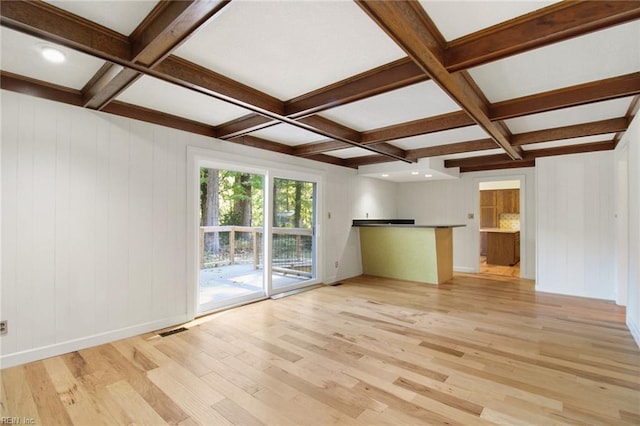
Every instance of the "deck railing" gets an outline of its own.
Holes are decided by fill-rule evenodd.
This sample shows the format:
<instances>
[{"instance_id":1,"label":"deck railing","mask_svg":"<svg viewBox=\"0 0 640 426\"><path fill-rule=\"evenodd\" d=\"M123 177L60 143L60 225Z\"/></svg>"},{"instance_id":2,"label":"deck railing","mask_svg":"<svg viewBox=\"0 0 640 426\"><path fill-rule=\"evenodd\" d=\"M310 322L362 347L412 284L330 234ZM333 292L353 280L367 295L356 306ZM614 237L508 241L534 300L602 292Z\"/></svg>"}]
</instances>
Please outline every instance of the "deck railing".
<instances>
[{"instance_id":1,"label":"deck railing","mask_svg":"<svg viewBox=\"0 0 640 426\"><path fill-rule=\"evenodd\" d=\"M255 269L263 268L263 260L261 254L263 227L229 226L201 226L200 231L200 269L252 262ZM312 247L312 230L308 228L272 228L273 240L272 245L273 249L272 270L279 272L311 277ZM207 244L207 234L217 234L217 244Z\"/></svg>"}]
</instances>

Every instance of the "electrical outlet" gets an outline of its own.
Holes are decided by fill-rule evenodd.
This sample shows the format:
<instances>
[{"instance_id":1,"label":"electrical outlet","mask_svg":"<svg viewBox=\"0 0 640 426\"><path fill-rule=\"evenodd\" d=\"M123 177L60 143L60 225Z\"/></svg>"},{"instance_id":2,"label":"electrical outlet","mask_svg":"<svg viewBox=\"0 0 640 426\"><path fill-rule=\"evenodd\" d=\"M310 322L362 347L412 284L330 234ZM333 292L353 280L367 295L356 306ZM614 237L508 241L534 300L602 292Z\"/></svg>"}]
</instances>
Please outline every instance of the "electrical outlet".
<instances>
[{"instance_id":1,"label":"electrical outlet","mask_svg":"<svg viewBox=\"0 0 640 426\"><path fill-rule=\"evenodd\" d=\"M367 219L369 217L369 213L367 212L365 216L366 216Z\"/></svg>"},{"instance_id":2,"label":"electrical outlet","mask_svg":"<svg viewBox=\"0 0 640 426\"><path fill-rule=\"evenodd\" d=\"M2 320L4 321L0 321L0 335L6 335L8 332L8 321L6 320Z\"/></svg>"},{"instance_id":3,"label":"electrical outlet","mask_svg":"<svg viewBox=\"0 0 640 426\"><path fill-rule=\"evenodd\" d=\"M474 219L474 214L472 213L468 213L468 219Z\"/></svg>"},{"instance_id":4,"label":"electrical outlet","mask_svg":"<svg viewBox=\"0 0 640 426\"><path fill-rule=\"evenodd\" d=\"M335 261L335 268L338 268L339 266L339 262L337 261Z\"/></svg>"},{"instance_id":5,"label":"electrical outlet","mask_svg":"<svg viewBox=\"0 0 640 426\"><path fill-rule=\"evenodd\" d=\"M330 211L329 213L328 211L328 219L331 219L331 215L332 216Z\"/></svg>"}]
</instances>

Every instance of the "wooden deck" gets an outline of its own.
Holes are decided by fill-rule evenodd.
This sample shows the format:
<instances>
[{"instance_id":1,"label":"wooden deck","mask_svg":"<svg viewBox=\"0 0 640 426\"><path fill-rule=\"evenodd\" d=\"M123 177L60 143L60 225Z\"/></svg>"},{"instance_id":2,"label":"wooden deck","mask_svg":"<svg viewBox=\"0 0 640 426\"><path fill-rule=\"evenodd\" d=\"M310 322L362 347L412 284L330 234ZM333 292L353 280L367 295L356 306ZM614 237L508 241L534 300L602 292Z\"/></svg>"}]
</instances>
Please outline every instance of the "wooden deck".
<instances>
[{"instance_id":1,"label":"wooden deck","mask_svg":"<svg viewBox=\"0 0 640 426\"><path fill-rule=\"evenodd\" d=\"M9 369L2 370L1 415L31 418L38 425L69 424L89 425L106 424L254 425L403 424L600 424L640 424L640 352L624 324L624 309L609 302L533 292L533 282L512 278L457 274L453 280L438 287L360 276L333 287L325 287L281 299L269 300L212 315L186 325L189 330L164 337L152 333Z\"/></svg>"}]
</instances>

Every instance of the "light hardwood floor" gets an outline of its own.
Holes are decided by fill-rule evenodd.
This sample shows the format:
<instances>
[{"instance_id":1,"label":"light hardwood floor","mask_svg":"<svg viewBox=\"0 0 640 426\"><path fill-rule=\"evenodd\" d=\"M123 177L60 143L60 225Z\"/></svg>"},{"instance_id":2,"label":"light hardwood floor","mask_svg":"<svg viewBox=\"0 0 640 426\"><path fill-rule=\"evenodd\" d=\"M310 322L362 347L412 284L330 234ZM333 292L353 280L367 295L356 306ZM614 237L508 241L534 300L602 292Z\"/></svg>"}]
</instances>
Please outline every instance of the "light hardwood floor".
<instances>
[{"instance_id":1,"label":"light hardwood floor","mask_svg":"<svg viewBox=\"0 0 640 426\"><path fill-rule=\"evenodd\" d=\"M453 280L437 287L364 276L278 300L270 300L215 314L186 325L189 330L162 338L152 333L12 368L2 370L1 415L32 418L39 425L69 424L90 425L104 424L309 425L348 424L368 425L435 424L600 424L640 424L640 352L624 323L624 309L608 302L534 292L532 282L513 278L457 274Z\"/></svg>"},{"instance_id":2,"label":"light hardwood floor","mask_svg":"<svg viewBox=\"0 0 640 426\"><path fill-rule=\"evenodd\" d=\"M480 273L485 274L498 275L514 277L520 277L520 261L515 265L511 266L497 265L487 264L486 256L480 256Z\"/></svg>"}]
</instances>

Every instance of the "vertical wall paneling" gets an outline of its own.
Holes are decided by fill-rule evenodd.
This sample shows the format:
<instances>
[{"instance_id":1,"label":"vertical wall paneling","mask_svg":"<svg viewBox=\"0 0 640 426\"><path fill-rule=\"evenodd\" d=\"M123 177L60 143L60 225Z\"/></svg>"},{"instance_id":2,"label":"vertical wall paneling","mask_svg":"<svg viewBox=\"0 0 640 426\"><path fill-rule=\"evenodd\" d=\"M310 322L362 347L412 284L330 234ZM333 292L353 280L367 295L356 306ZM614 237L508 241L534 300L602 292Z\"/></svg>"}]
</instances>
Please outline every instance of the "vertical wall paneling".
<instances>
[{"instance_id":1,"label":"vertical wall paneling","mask_svg":"<svg viewBox=\"0 0 640 426\"><path fill-rule=\"evenodd\" d=\"M637 114L622 139L628 146L628 219L629 217L628 228L627 301L627 323L639 347L640 345L640 220L637 220L640 216L640 115Z\"/></svg>"},{"instance_id":2,"label":"vertical wall paneling","mask_svg":"<svg viewBox=\"0 0 640 426\"><path fill-rule=\"evenodd\" d=\"M69 199L70 169L71 116L59 110L57 118L57 125L55 129L56 137L56 158L50 160L56 163L55 192L56 205L55 220L55 300L55 330L57 342L71 340L72 326L75 320L71 308L71 301L68 295L70 291L70 275L71 263L69 238L71 223Z\"/></svg>"},{"instance_id":3,"label":"vertical wall paneling","mask_svg":"<svg viewBox=\"0 0 640 426\"><path fill-rule=\"evenodd\" d=\"M19 101L14 94L2 94L2 113L1 142L2 162L1 166L2 180L1 194L2 204L2 264L0 284L2 285L2 296L0 300L0 317L10 321L9 326L12 326L11 320L17 317L18 305L14 298L6 297L7 294L17 294L19 290L17 279L17 243L18 239L17 220L17 198L18 130L18 122L19 110L16 105ZM10 333L0 338L0 350L4 353L17 352L17 333Z\"/></svg>"},{"instance_id":4,"label":"vertical wall paneling","mask_svg":"<svg viewBox=\"0 0 640 426\"><path fill-rule=\"evenodd\" d=\"M30 307L31 301L26 294L32 294L34 290L32 257L34 245L33 218L34 200L32 195L34 188L33 182L34 120L34 103L32 99L25 99L20 102L18 122L17 177L17 225L18 237L16 242L17 258L16 286L21 290L16 315L17 320L30 326L18 334L18 351L31 347L37 318L30 314Z\"/></svg>"},{"instance_id":5,"label":"vertical wall paneling","mask_svg":"<svg viewBox=\"0 0 640 426\"><path fill-rule=\"evenodd\" d=\"M94 299L94 313L96 332L106 332L111 326L109 314L109 295L112 283L110 276L111 268L108 262L109 254L108 250L109 232L108 226L110 209L109 196L109 125L107 121L101 119L99 114L93 112L95 121L96 148L95 177L96 184L94 202L95 211L94 215L95 223L94 232L96 244L94 246L95 259L94 280L95 284Z\"/></svg>"},{"instance_id":6,"label":"vertical wall paneling","mask_svg":"<svg viewBox=\"0 0 640 426\"><path fill-rule=\"evenodd\" d=\"M69 292L67 296L71 301L69 322L65 327L74 332L69 337L73 339L90 334L95 328L95 318L93 314L95 306L95 247L98 242L95 238L97 224L95 220L96 177L95 173L96 157L96 131L95 120L84 119L83 110L75 109L69 111L71 115L71 132L69 156L70 163L69 194L69 255L72 266L69 270ZM83 322L77 323L77 318L84 318Z\"/></svg>"},{"instance_id":7,"label":"vertical wall paneling","mask_svg":"<svg viewBox=\"0 0 640 426\"><path fill-rule=\"evenodd\" d=\"M130 122L131 137L129 148L130 163L129 172L129 243L129 271L128 316L134 323L141 323L149 319L150 315L152 299L151 284L152 275L151 271L152 247L152 206L152 185L153 151L151 142L152 131L149 127L137 122Z\"/></svg>"},{"instance_id":8,"label":"vertical wall paneling","mask_svg":"<svg viewBox=\"0 0 640 426\"><path fill-rule=\"evenodd\" d=\"M168 231L171 226L168 222L168 214L167 191L169 178L168 173L168 159L167 150L168 141L164 139L159 131L154 131L153 136L152 179L153 183L152 206L153 215L152 251L153 264L152 277L151 301L152 317L167 315L167 294L165 290L168 286L169 281L168 260Z\"/></svg>"},{"instance_id":9,"label":"vertical wall paneling","mask_svg":"<svg viewBox=\"0 0 640 426\"><path fill-rule=\"evenodd\" d=\"M32 217L33 241L32 254L29 258L31 262L33 288L31 294L31 302L26 309L44 313L34 317L33 337L35 342L41 342L49 345L55 343L55 324L48 319L55 317L55 305L51 302L55 296L55 207L56 203L55 194L55 185L56 163L49 160L56 157L56 133L49 129L56 129L56 114L50 114L45 105L39 103L34 106L33 171L33 210Z\"/></svg>"},{"instance_id":10,"label":"vertical wall paneling","mask_svg":"<svg viewBox=\"0 0 640 426\"><path fill-rule=\"evenodd\" d=\"M537 161L537 185L538 225L537 242L539 262L536 288L542 291L613 300L615 296L613 267L615 262L613 257L614 249L613 198L614 176L612 151L544 158Z\"/></svg>"},{"instance_id":11,"label":"vertical wall paneling","mask_svg":"<svg viewBox=\"0 0 640 426\"><path fill-rule=\"evenodd\" d=\"M122 295L128 294L129 288L129 249L128 245L129 225L128 215L129 209L129 187L128 183L129 157L129 139L128 126L119 120L109 124L109 149L108 158L107 197L109 206L107 228L107 263L109 270L109 286L107 294L108 315L111 329L123 327L127 324L127 304L121 303Z\"/></svg>"}]
</instances>

